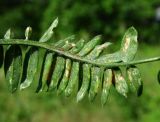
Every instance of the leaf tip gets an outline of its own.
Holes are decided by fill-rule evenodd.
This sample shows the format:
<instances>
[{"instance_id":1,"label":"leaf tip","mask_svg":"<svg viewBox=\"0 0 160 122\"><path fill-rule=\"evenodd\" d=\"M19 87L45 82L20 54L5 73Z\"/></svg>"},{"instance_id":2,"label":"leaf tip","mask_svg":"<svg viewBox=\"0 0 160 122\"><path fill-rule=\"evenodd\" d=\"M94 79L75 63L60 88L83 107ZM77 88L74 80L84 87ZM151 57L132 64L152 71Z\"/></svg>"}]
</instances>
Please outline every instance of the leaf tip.
<instances>
[{"instance_id":1,"label":"leaf tip","mask_svg":"<svg viewBox=\"0 0 160 122\"><path fill-rule=\"evenodd\" d=\"M11 39L9 38L13 37L13 34L10 27L6 32L4 36L5 39Z\"/></svg>"},{"instance_id":2,"label":"leaf tip","mask_svg":"<svg viewBox=\"0 0 160 122\"><path fill-rule=\"evenodd\" d=\"M131 33L132 34L137 35L138 33L135 27L134 26L130 26L132 27L129 27L127 31Z\"/></svg>"},{"instance_id":3,"label":"leaf tip","mask_svg":"<svg viewBox=\"0 0 160 122\"><path fill-rule=\"evenodd\" d=\"M29 26L28 26L25 31L25 37L27 41L31 36L32 30L33 29Z\"/></svg>"},{"instance_id":4,"label":"leaf tip","mask_svg":"<svg viewBox=\"0 0 160 122\"><path fill-rule=\"evenodd\" d=\"M58 17L53 21L52 25L53 25L52 29L56 27L57 27L59 21Z\"/></svg>"}]
</instances>

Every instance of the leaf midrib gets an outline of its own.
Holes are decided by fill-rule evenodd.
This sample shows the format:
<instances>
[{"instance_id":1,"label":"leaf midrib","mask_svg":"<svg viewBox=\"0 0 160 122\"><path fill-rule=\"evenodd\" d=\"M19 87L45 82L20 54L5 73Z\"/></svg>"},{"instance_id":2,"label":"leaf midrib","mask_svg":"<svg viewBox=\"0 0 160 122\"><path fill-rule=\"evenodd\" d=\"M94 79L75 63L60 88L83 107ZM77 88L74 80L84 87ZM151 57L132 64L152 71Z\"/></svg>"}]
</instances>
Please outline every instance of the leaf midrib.
<instances>
[{"instance_id":1,"label":"leaf midrib","mask_svg":"<svg viewBox=\"0 0 160 122\"><path fill-rule=\"evenodd\" d=\"M22 45L33 46L43 48L53 52L59 53L58 54L66 57L70 59L76 60L80 62L83 62L98 66L108 68L110 68L122 66L126 66L145 63L156 61L159 61L160 60L160 56L152 58L140 60L128 62L110 63L112 62L108 63L99 63L94 60L90 60L85 58L86 57L81 57L74 54L72 54L68 52L64 51L59 48L54 47L54 45L50 45L44 42L40 42L31 40L27 40L27 41L24 39L0 39L0 45Z\"/></svg>"}]
</instances>

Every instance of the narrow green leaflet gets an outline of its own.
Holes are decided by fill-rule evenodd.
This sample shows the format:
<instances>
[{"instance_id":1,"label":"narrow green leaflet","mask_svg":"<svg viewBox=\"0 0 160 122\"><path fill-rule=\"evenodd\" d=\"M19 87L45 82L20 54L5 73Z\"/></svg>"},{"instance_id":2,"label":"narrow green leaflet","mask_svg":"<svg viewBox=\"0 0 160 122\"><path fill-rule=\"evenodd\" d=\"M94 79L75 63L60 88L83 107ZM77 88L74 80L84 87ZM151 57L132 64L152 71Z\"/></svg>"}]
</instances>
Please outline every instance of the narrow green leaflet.
<instances>
[{"instance_id":1,"label":"narrow green leaflet","mask_svg":"<svg viewBox=\"0 0 160 122\"><path fill-rule=\"evenodd\" d=\"M113 43L107 42L101 45L96 46L86 57L88 59L94 59L98 57L102 52L103 50L112 44Z\"/></svg>"},{"instance_id":2,"label":"narrow green leaflet","mask_svg":"<svg viewBox=\"0 0 160 122\"><path fill-rule=\"evenodd\" d=\"M89 92L89 100L92 101L93 101L97 94L100 88L101 80L101 71L99 67L92 67L91 70L91 82Z\"/></svg>"},{"instance_id":3,"label":"narrow green leaflet","mask_svg":"<svg viewBox=\"0 0 160 122\"><path fill-rule=\"evenodd\" d=\"M69 78L71 70L71 65L72 63L70 59L66 59L65 69L62 80L61 80L58 90L57 89L58 94L62 93L66 87L68 83Z\"/></svg>"},{"instance_id":4,"label":"narrow green leaflet","mask_svg":"<svg viewBox=\"0 0 160 122\"><path fill-rule=\"evenodd\" d=\"M37 88L36 92L38 92L42 90L43 89L41 89L43 84L42 83L42 75L44 67L44 60L46 57L45 53L46 55L46 50L44 49L39 49L38 54L38 61L36 74L34 80L39 82Z\"/></svg>"},{"instance_id":5,"label":"narrow green leaflet","mask_svg":"<svg viewBox=\"0 0 160 122\"><path fill-rule=\"evenodd\" d=\"M138 97L139 96L142 94L143 86L143 82L142 82L140 73L139 69L135 66L130 66L132 67L128 67L127 70L127 74L129 87L132 92L137 93Z\"/></svg>"},{"instance_id":6,"label":"narrow green leaflet","mask_svg":"<svg viewBox=\"0 0 160 122\"><path fill-rule=\"evenodd\" d=\"M27 52L29 52L30 48L34 48L29 46L24 45L20 45L20 47L22 54L22 72L21 76L20 90L21 90L26 87L21 88L23 86L21 84L23 83L26 77L27 69L26 70L27 66L26 63L27 65L29 55L26 56ZM27 27L25 31L25 40L23 41L27 41L30 37L32 32L32 28L31 27ZM33 64L32 66L34 66Z\"/></svg>"},{"instance_id":7,"label":"narrow green leaflet","mask_svg":"<svg viewBox=\"0 0 160 122\"><path fill-rule=\"evenodd\" d=\"M21 51L19 47L19 46L14 45L12 46L4 46L4 53L5 57L4 62L4 68L6 80L9 88L11 92L15 92L18 88L19 84L22 71L22 56ZM13 34L12 34L10 29L9 29L4 36L5 39L11 39L13 36Z\"/></svg>"},{"instance_id":8,"label":"narrow green leaflet","mask_svg":"<svg viewBox=\"0 0 160 122\"><path fill-rule=\"evenodd\" d=\"M4 39L9 39L13 38L13 32L12 34L11 29L8 29L5 34L4 37Z\"/></svg>"},{"instance_id":9,"label":"narrow green leaflet","mask_svg":"<svg viewBox=\"0 0 160 122\"><path fill-rule=\"evenodd\" d=\"M113 69L114 74L115 86L116 89L118 93L126 97L127 97L128 90L128 86L122 74L120 69L118 68L114 68L116 69Z\"/></svg>"},{"instance_id":10,"label":"narrow green leaflet","mask_svg":"<svg viewBox=\"0 0 160 122\"><path fill-rule=\"evenodd\" d=\"M102 105L105 105L107 101L110 91L110 89L112 85L112 78L113 74L112 76L112 70L110 69L106 69L104 72L103 89L102 87L101 101Z\"/></svg>"},{"instance_id":11,"label":"narrow green leaflet","mask_svg":"<svg viewBox=\"0 0 160 122\"><path fill-rule=\"evenodd\" d=\"M79 77L79 66L80 68L79 64L80 66L79 62L73 62L71 70L70 79L69 77L69 82L65 90L65 96L68 97L71 95L71 92L72 94L76 86L77 83L78 85Z\"/></svg>"},{"instance_id":12,"label":"narrow green leaflet","mask_svg":"<svg viewBox=\"0 0 160 122\"><path fill-rule=\"evenodd\" d=\"M24 64L25 66L23 68L23 72L22 83L20 85L20 90L22 90L30 86L33 81L37 70L38 60L38 49L33 47L29 49L25 56Z\"/></svg>"},{"instance_id":13,"label":"narrow green leaflet","mask_svg":"<svg viewBox=\"0 0 160 122\"><path fill-rule=\"evenodd\" d=\"M132 61L134 58L136 54L138 46L137 37L137 32L135 28L134 27L130 27L126 32L124 36L123 37L121 46L121 50L123 54L122 61L125 62Z\"/></svg>"},{"instance_id":14,"label":"narrow green leaflet","mask_svg":"<svg viewBox=\"0 0 160 122\"><path fill-rule=\"evenodd\" d=\"M91 69L91 65L87 64L83 64L83 72L82 85L80 89L77 94L77 102L81 101L83 99L87 92L89 88L90 79L91 75L90 77L91 73L90 75Z\"/></svg>"},{"instance_id":15,"label":"narrow green leaflet","mask_svg":"<svg viewBox=\"0 0 160 122\"><path fill-rule=\"evenodd\" d=\"M58 18L56 18L52 23L48 30L46 31L40 39L39 42L46 42L51 39L51 38L53 34L53 29L57 27L58 23Z\"/></svg>"},{"instance_id":16,"label":"narrow green leaflet","mask_svg":"<svg viewBox=\"0 0 160 122\"><path fill-rule=\"evenodd\" d=\"M101 40L101 36L97 36L92 39L92 40L85 44L85 45L82 49L78 54L79 56L83 56L87 55L90 51L94 49L94 47L98 44L100 44Z\"/></svg>"},{"instance_id":17,"label":"narrow green leaflet","mask_svg":"<svg viewBox=\"0 0 160 122\"><path fill-rule=\"evenodd\" d=\"M159 84L160 82L160 69L157 76L158 80Z\"/></svg>"},{"instance_id":18,"label":"narrow green leaflet","mask_svg":"<svg viewBox=\"0 0 160 122\"><path fill-rule=\"evenodd\" d=\"M15 92L17 89L19 84L22 71L22 56L21 51L19 47L20 46L14 46L16 45L12 46L6 51L4 65L5 74L7 83L8 83L9 88L11 92Z\"/></svg>"},{"instance_id":19,"label":"narrow green leaflet","mask_svg":"<svg viewBox=\"0 0 160 122\"><path fill-rule=\"evenodd\" d=\"M47 52L44 64L44 67L42 75L42 86L43 88L41 89L47 91L49 83L51 79L50 80L52 70L53 68L53 64L51 63L54 63L54 59L55 57L53 53L49 52Z\"/></svg>"},{"instance_id":20,"label":"narrow green leaflet","mask_svg":"<svg viewBox=\"0 0 160 122\"><path fill-rule=\"evenodd\" d=\"M55 90L55 88L57 88L58 83L61 77L62 77L63 71L65 67L64 68L65 64L65 59L62 57L57 57L57 58L54 70L52 75L51 82L49 86L49 90L48 88L49 91Z\"/></svg>"}]
</instances>

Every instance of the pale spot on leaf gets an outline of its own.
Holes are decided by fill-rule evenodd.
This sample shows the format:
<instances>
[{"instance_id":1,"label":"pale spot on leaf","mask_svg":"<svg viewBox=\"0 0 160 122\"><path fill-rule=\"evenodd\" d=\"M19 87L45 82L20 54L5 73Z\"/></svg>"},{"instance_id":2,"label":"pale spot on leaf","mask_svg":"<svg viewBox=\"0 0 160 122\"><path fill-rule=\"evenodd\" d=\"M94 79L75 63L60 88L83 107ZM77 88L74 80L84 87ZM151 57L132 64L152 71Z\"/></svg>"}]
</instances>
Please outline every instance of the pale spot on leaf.
<instances>
[{"instance_id":1,"label":"pale spot on leaf","mask_svg":"<svg viewBox=\"0 0 160 122\"><path fill-rule=\"evenodd\" d=\"M129 46L131 39L128 37L126 37L125 45L124 46L123 51L126 52Z\"/></svg>"}]
</instances>

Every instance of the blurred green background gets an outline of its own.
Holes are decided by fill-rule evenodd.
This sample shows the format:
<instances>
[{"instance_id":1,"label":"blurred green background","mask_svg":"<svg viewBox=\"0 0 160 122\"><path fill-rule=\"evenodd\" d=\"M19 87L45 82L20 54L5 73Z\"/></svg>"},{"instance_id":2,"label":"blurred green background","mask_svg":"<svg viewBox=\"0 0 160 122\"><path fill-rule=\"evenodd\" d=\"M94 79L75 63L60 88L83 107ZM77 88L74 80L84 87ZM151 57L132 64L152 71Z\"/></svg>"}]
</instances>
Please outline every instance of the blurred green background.
<instances>
[{"instance_id":1,"label":"blurred green background","mask_svg":"<svg viewBox=\"0 0 160 122\"><path fill-rule=\"evenodd\" d=\"M55 40L66 37L73 34L78 38L82 37L87 40L98 34L103 34L103 41L109 41L114 42L117 47L125 31L128 27L133 26L138 30L139 36L138 38L139 42L139 47L136 59L158 56L160 53L160 39L159 35L160 31L160 0L134 0L131 2L127 0L53 0L0 0L0 37L2 38L7 29L10 28L15 32L15 38L24 38L24 33L25 29L29 24L33 29L32 39L38 39L56 17L59 17L59 25L55 33ZM43 93L37 94L32 91L34 90L27 90L13 94L9 93L4 78L4 74L2 69L0 69L0 122L74 122L139 122L160 122L160 87L157 80L157 73L160 68L160 62L138 65L140 69L144 83L144 88L143 95L138 98L132 94L126 99L121 96L112 89L109 99L106 105L103 108L100 103L100 93L94 103L89 103L87 96L81 103L76 103L75 96L66 99L63 95L59 96L53 93Z\"/></svg>"}]
</instances>

